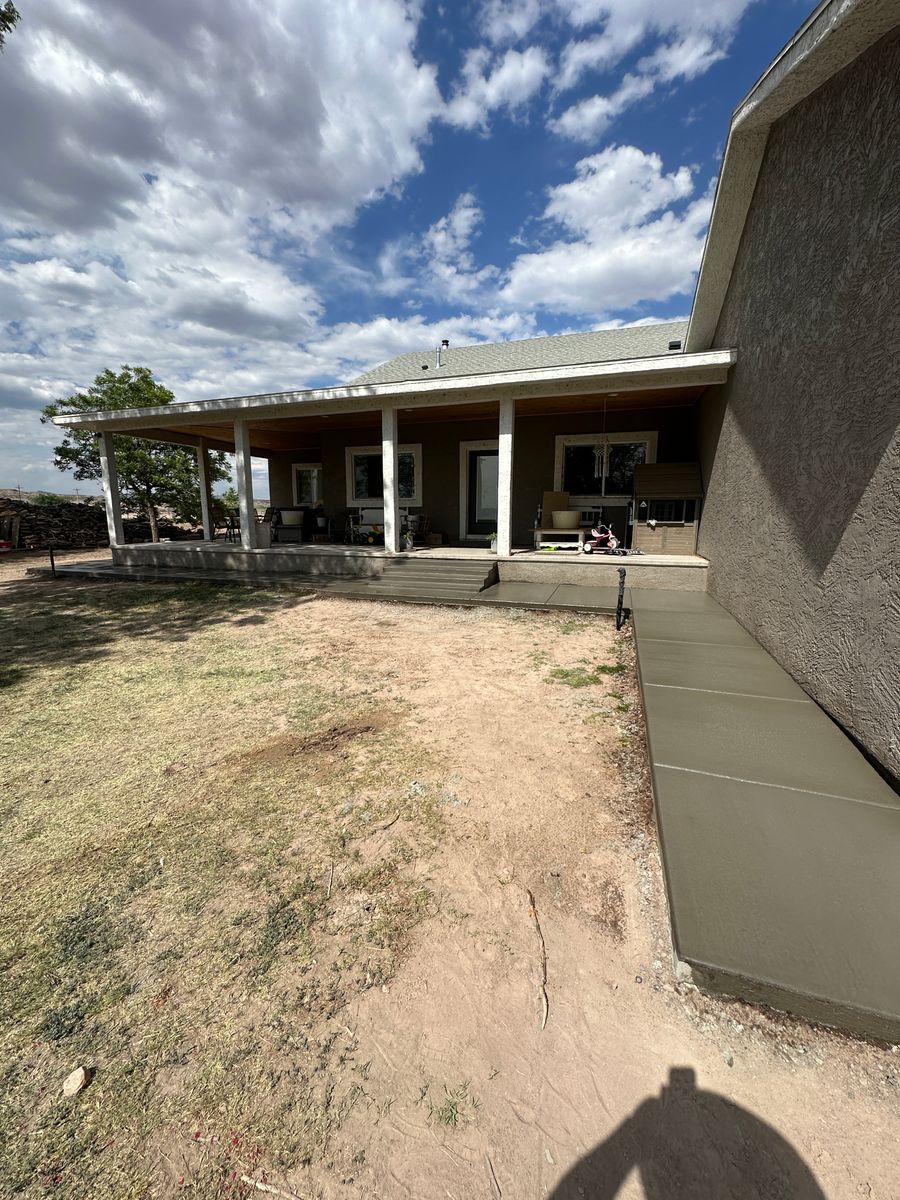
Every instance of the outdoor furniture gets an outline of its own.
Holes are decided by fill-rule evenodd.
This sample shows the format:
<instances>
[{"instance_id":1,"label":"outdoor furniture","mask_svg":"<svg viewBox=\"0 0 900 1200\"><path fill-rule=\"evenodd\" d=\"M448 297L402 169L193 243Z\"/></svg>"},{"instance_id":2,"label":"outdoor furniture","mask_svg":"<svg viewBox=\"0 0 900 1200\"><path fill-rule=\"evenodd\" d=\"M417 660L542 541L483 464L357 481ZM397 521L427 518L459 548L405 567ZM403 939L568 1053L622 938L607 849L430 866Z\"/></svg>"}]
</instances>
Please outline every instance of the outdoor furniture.
<instances>
[{"instance_id":1,"label":"outdoor furniture","mask_svg":"<svg viewBox=\"0 0 900 1200\"><path fill-rule=\"evenodd\" d=\"M225 540L233 542L240 540L241 530L239 509L233 509L231 510L226 510L225 521Z\"/></svg>"},{"instance_id":2,"label":"outdoor furniture","mask_svg":"<svg viewBox=\"0 0 900 1200\"><path fill-rule=\"evenodd\" d=\"M317 519L319 513L315 508L305 505L274 507L271 524L272 533L271 542L281 544L292 543L299 544L315 541L319 529Z\"/></svg>"},{"instance_id":3,"label":"outdoor furniture","mask_svg":"<svg viewBox=\"0 0 900 1200\"><path fill-rule=\"evenodd\" d=\"M558 511L569 512L569 492L543 492L540 523L534 528L534 549L538 550L551 548L558 549L564 548L581 550L585 537L585 528L581 523L581 514L572 510L572 528L554 527L552 514Z\"/></svg>"},{"instance_id":4,"label":"outdoor furniture","mask_svg":"<svg viewBox=\"0 0 900 1200\"><path fill-rule=\"evenodd\" d=\"M427 544L427 539L431 529L431 522L430 513L423 511L416 514L409 514L407 521L407 527L413 535L415 545L423 545Z\"/></svg>"}]
</instances>

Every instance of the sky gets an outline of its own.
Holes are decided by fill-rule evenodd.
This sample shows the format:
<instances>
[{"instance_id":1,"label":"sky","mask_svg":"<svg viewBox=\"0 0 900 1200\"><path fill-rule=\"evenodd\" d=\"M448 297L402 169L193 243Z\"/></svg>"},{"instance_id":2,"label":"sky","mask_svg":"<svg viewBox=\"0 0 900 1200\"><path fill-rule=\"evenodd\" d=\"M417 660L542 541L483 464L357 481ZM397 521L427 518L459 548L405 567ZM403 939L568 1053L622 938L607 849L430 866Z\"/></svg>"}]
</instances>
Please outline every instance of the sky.
<instances>
[{"instance_id":1,"label":"sky","mask_svg":"<svg viewBox=\"0 0 900 1200\"><path fill-rule=\"evenodd\" d=\"M343 382L393 355L436 346L526 337L688 315L731 111L810 12L813 0L239 0L26 0L0 63L0 315L0 487L72 491L76 481L51 465L58 432L38 421L42 405L87 386L102 369L144 364L183 401Z\"/></svg>"}]
</instances>

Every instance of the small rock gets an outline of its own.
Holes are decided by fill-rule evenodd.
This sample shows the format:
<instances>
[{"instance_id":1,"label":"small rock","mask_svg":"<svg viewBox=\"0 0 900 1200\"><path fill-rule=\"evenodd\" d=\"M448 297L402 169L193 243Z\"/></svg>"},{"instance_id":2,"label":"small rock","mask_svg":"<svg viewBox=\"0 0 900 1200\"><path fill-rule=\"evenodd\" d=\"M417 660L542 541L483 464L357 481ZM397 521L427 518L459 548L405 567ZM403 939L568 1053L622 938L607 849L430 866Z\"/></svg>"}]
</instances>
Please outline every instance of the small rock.
<instances>
[{"instance_id":1,"label":"small rock","mask_svg":"<svg viewBox=\"0 0 900 1200\"><path fill-rule=\"evenodd\" d=\"M722 1050L722 1057L725 1063L729 1068L733 1067L734 1063L734 1056L730 1050Z\"/></svg>"},{"instance_id":2,"label":"small rock","mask_svg":"<svg viewBox=\"0 0 900 1200\"><path fill-rule=\"evenodd\" d=\"M344 802L341 809L341 815L345 816L352 812L354 805L352 801L349 800Z\"/></svg>"},{"instance_id":3,"label":"small rock","mask_svg":"<svg viewBox=\"0 0 900 1200\"><path fill-rule=\"evenodd\" d=\"M675 971L676 981L684 983L692 983L692 972L689 964L679 960L676 966Z\"/></svg>"},{"instance_id":4,"label":"small rock","mask_svg":"<svg viewBox=\"0 0 900 1200\"><path fill-rule=\"evenodd\" d=\"M62 1089L63 1095L67 1098L71 1098L78 1094L88 1084L90 1076L87 1069L82 1066L77 1068L68 1075L64 1081Z\"/></svg>"}]
</instances>

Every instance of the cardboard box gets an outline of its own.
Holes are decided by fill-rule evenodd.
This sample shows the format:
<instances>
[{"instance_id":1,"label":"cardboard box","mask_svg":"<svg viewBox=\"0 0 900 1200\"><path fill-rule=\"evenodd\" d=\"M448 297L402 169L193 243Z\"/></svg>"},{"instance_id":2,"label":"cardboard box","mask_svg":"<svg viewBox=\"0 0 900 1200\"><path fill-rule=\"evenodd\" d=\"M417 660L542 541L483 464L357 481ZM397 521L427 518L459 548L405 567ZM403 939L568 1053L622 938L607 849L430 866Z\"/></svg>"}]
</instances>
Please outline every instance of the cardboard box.
<instances>
[{"instance_id":1,"label":"cardboard box","mask_svg":"<svg viewBox=\"0 0 900 1200\"><path fill-rule=\"evenodd\" d=\"M437 532L431 532L426 535L425 541L427 545L433 545L435 546L442 545L444 540L444 534Z\"/></svg>"}]
</instances>

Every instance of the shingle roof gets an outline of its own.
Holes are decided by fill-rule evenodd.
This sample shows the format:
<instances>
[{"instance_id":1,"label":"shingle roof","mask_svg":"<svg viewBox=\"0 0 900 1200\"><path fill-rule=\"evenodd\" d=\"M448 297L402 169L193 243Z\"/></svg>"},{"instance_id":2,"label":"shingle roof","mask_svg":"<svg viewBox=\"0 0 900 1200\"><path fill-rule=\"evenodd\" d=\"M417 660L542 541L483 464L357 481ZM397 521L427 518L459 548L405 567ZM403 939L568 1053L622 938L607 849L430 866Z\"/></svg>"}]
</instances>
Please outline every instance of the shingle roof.
<instances>
[{"instance_id":1,"label":"shingle roof","mask_svg":"<svg viewBox=\"0 0 900 1200\"><path fill-rule=\"evenodd\" d=\"M391 383L438 377L456 377L476 374L557 367L649 357L679 352L667 350L669 341L684 340L688 326L687 321L671 321L655 324L630 326L596 331L448 348L441 352L441 367L437 366L435 348L404 354L379 365L351 381L352 385Z\"/></svg>"}]
</instances>

